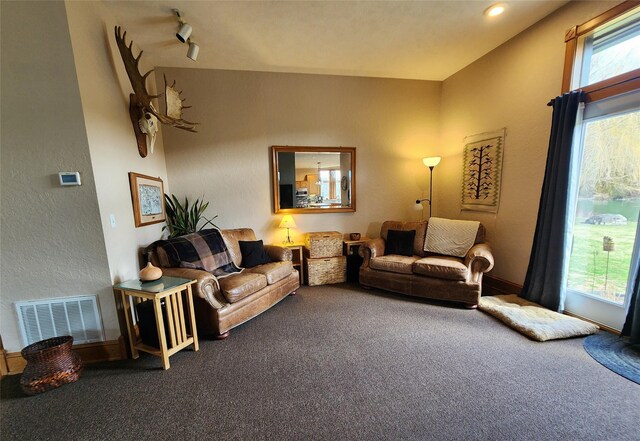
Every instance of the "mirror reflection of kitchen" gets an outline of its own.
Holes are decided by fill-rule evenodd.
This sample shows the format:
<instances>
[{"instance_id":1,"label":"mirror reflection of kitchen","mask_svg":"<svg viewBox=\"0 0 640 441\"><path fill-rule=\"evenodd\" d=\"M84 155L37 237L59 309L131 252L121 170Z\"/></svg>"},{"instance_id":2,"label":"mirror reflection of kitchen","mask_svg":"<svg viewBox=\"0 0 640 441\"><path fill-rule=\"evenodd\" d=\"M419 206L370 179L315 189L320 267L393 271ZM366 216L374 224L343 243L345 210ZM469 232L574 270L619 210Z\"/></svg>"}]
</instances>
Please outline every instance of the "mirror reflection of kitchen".
<instances>
[{"instance_id":1,"label":"mirror reflection of kitchen","mask_svg":"<svg viewBox=\"0 0 640 441\"><path fill-rule=\"evenodd\" d=\"M351 153L337 152L278 152L279 190L280 209L299 208L309 208L322 209L351 207Z\"/></svg>"}]
</instances>

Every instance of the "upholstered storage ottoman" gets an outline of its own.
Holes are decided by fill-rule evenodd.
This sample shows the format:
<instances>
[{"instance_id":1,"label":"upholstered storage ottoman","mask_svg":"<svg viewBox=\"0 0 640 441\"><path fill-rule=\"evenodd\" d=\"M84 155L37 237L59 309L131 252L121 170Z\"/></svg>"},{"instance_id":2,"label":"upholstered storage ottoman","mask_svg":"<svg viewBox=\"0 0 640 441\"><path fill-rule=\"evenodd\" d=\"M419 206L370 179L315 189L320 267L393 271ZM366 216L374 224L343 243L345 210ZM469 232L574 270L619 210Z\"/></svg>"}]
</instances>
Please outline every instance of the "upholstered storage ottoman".
<instances>
[{"instance_id":1,"label":"upholstered storage ottoman","mask_svg":"<svg viewBox=\"0 0 640 441\"><path fill-rule=\"evenodd\" d=\"M346 281L346 256L339 256L337 257L313 258L305 258L304 262L305 270L305 282L310 286L338 283L342 283Z\"/></svg>"},{"instance_id":2,"label":"upholstered storage ottoman","mask_svg":"<svg viewBox=\"0 0 640 441\"><path fill-rule=\"evenodd\" d=\"M334 231L329 232L317 232L307 233L305 236L305 256L312 259L319 258L336 257L342 255L343 241L341 233Z\"/></svg>"}]
</instances>

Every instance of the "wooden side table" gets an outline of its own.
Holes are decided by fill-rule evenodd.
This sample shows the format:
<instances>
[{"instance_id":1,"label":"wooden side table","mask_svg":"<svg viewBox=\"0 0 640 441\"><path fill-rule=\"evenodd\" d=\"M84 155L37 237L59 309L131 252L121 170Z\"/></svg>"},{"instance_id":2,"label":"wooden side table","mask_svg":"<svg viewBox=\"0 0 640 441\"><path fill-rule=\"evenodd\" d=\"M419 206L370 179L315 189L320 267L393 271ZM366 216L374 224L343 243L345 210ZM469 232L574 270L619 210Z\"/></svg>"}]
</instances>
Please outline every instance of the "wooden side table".
<instances>
[{"instance_id":1,"label":"wooden side table","mask_svg":"<svg viewBox=\"0 0 640 441\"><path fill-rule=\"evenodd\" d=\"M293 254L293 258L292 262L294 267L299 271L300 282L301 286L304 282L303 250L304 243L300 242L296 242L292 243L273 243L272 245L284 247L291 249Z\"/></svg>"},{"instance_id":2,"label":"wooden side table","mask_svg":"<svg viewBox=\"0 0 640 441\"><path fill-rule=\"evenodd\" d=\"M169 357L188 346L193 345L194 351L199 349L195 318L191 285L197 281L176 277L163 276L159 279L151 282L142 282L136 279L128 281L115 285L113 289L121 293L129 337L129 342L133 359L140 357L138 351L143 351L162 358L163 367L165 370L170 368ZM152 302L159 347L155 347L144 343L137 333L133 321L133 317L139 318L135 306L144 302ZM130 298L133 298L134 308L131 304Z\"/></svg>"},{"instance_id":3,"label":"wooden side table","mask_svg":"<svg viewBox=\"0 0 640 441\"><path fill-rule=\"evenodd\" d=\"M343 245L344 255L350 256L348 255L358 254L358 247L364 243L370 240L368 237L362 237L358 240L343 240Z\"/></svg>"},{"instance_id":4,"label":"wooden side table","mask_svg":"<svg viewBox=\"0 0 640 441\"><path fill-rule=\"evenodd\" d=\"M359 269L363 261L363 259L359 256L358 251L359 247L370 239L367 237L362 237L358 240L343 240L343 253L347 258L347 282L359 282Z\"/></svg>"}]
</instances>

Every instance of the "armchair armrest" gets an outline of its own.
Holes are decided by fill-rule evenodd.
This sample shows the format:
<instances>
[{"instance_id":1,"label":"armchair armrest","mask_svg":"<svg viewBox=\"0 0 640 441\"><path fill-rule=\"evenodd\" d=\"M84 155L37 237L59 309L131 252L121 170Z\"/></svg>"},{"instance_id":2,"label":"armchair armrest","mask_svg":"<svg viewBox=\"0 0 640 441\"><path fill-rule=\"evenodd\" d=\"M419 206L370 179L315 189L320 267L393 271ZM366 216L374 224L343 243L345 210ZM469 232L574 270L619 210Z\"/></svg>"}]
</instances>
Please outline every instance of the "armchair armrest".
<instances>
[{"instance_id":1,"label":"armchair armrest","mask_svg":"<svg viewBox=\"0 0 640 441\"><path fill-rule=\"evenodd\" d=\"M385 243L384 239L380 238L376 238L368 241L362 244L359 248L358 253L364 260L361 267L369 267L370 259L375 257L384 255Z\"/></svg>"},{"instance_id":2,"label":"armchair armrest","mask_svg":"<svg viewBox=\"0 0 640 441\"><path fill-rule=\"evenodd\" d=\"M290 248L273 245L264 245L264 248L267 253L272 261L292 261L293 255L292 251Z\"/></svg>"},{"instance_id":3,"label":"armchair armrest","mask_svg":"<svg viewBox=\"0 0 640 441\"><path fill-rule=\"evenodd\" d=\"M220 288L217 278L207 271L197 269L185 268L177 268L161 267L163 275L169 276L186 278L191 280L195 279L196 281L192 288L194 296L202 298L208 302L213 308L218 309L223 308L228 303L222 294Z\"/></svg>"},{"instance_id":4,"label":"armchair armrest","mask_svg":"<svg viewBox=\"0 0 640 441\"><path fill-rule=\"evenodd\" d=\"M470 268L473 273L482 273L487 272L493 268L494 264L494 260L490 245L487 243L481 243L475 245L470 249L465 258L465 265Z\"/></svg>"}]
</instances>

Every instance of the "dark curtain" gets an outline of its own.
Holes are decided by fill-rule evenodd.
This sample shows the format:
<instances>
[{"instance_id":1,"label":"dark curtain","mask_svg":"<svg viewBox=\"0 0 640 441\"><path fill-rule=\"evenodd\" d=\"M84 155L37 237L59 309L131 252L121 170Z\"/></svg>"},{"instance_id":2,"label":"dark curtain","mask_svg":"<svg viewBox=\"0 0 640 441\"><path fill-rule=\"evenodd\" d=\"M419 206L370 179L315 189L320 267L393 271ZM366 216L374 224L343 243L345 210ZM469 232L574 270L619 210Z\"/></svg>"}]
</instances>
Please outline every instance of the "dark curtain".
<instances>
[{"instance_id":1,"label":"dark curtain","mask_svg":"<svg viewBox=\"0 0 640 441\"><path fill-rule=\"evenodd\" d=\"M559 311L564 307L563 274L565 255L565 231L567 218L572 159L572 142L579 107L583 95L581 91L572 91L552 100L553 111L548 153L533 244L524 285L519 296L555 311Z\"/></svg>"},{"instance_id":2,"label":"dark curtain","mask_svg":"<svg viewBox=\"0 0 640 441\"><path fill-rule=\"evenodd\" d=\"M635 344L640 344L640 299L639 301L640 293L640 259L638 259L636 263L632 295L629 308L621 334L621 336L630 336L630 343Z\"/></svg>"}]
</instances>

